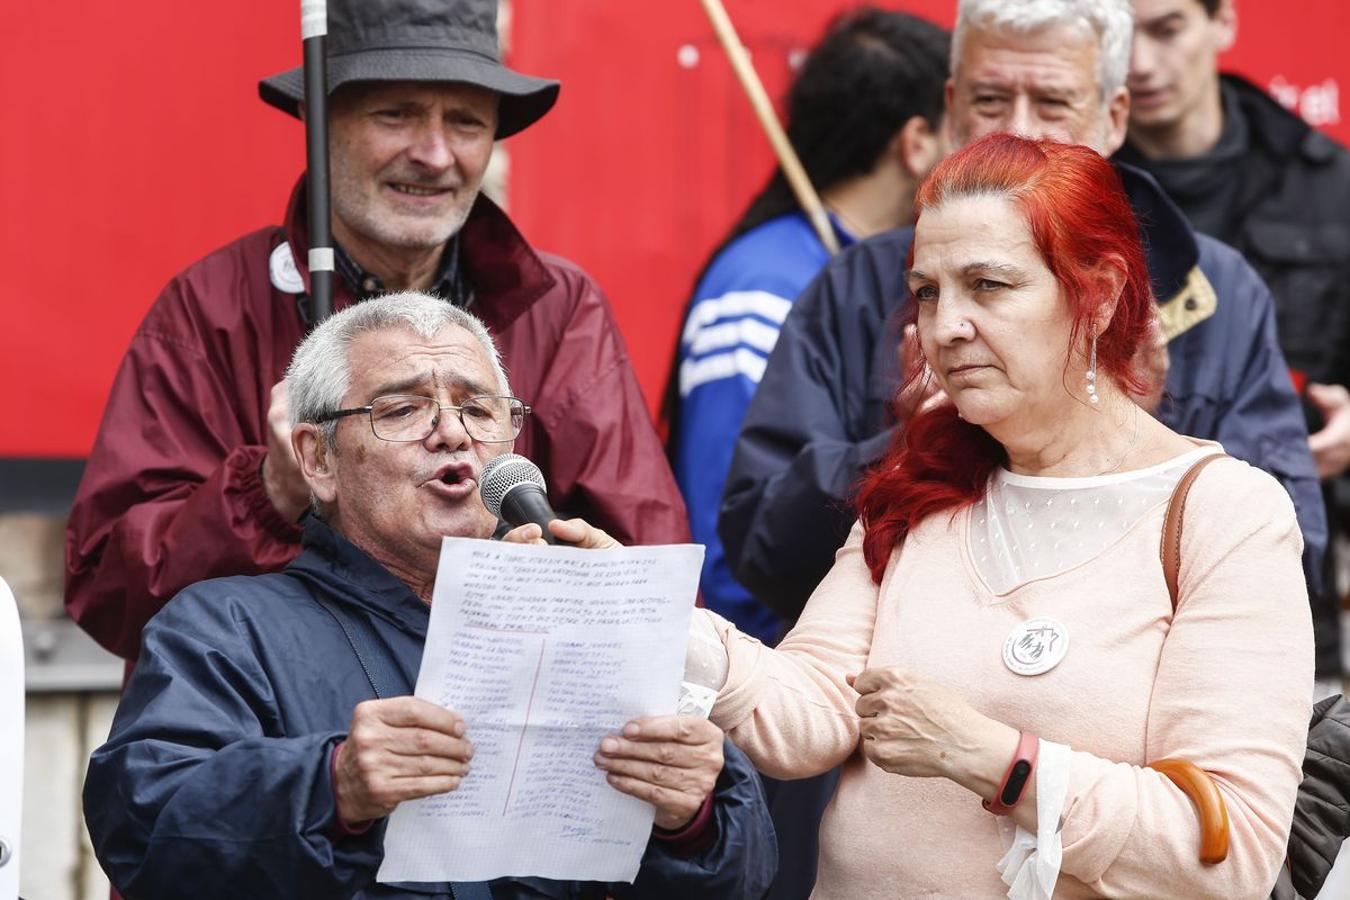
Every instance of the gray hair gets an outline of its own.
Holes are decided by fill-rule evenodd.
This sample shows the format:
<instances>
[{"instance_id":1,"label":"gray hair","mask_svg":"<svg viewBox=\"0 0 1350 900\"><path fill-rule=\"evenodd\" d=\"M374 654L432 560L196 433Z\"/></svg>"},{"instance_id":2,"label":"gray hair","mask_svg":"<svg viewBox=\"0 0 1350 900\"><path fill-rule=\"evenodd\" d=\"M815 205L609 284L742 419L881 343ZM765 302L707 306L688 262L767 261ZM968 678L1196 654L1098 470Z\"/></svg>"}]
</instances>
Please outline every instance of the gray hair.
<instances>
[{"instance_id":1,"label":"gray hair","mask_svg":"<svg viewBox=\"0 0 1350 900\"><path fill-rule=\"evenodd\" d=\"M1065 26L1082 32L1084 37L1099 42L1098 79L1102 100L1106 101L1124 86L1129 69L1134 24L1131 0L959 0L957 20L952 43L951 69L954 75L959 67L967 31L972 28L1003 33L1026 34L1058 26Z\"/></svg>"},{"instance_id":2,"label":"gray hair","mask_svg":"<svg viewBox=\"0 0 1350 900\"><path fill-rule=\"evenodd\" d=\"M360 334L389 329L407 329L428 340L447 327L458 326L469 332L484 349L502 394L511 395L510 386L496 346L486 327L478 318L446 301L424 293L409 291L387 295L355 304L333 315L313 330L295 351L285 376L291 426L304 422L312 422L319 416L339 409L351 383L348 348ZM325 441L331 449L338 422L331 420L323 425Z\"/></svg>"}]
</instances>

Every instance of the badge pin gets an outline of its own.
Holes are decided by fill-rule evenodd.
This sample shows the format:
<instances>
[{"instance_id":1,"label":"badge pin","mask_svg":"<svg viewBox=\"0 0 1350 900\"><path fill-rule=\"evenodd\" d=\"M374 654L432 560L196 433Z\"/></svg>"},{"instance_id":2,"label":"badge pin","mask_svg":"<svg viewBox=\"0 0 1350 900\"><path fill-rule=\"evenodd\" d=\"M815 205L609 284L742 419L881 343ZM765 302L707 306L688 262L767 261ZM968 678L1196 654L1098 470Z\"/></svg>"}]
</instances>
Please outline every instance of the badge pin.
<instances>
[{"instance_id":1,"label":"badge pin","mask_svg":"<svg viewBox=\"0 0 1350 900\"><path fill-rule=\"evenodd\" d=\"M1054 619L1041 617L1028 620L1017 625L1004 642L1002 655L1006 667L1014 673L1025 676L1040 675L1056 667L1064 658L1068 650L1069 638L1067 630L1063 624Z\"/></svg>"},{"instance_id":2,"label":"badge pin","mask_svg":"<svg viewBox=\"0 0 1350 900\"><path fill-rule=\"evenodd\" d=\"M292 294L298 294L304 292L304 283L295 261L294 255L288 242L283 242L274 249L269 258L269 274L271 283L277 290Z\"/></svg>"}]
</instances>

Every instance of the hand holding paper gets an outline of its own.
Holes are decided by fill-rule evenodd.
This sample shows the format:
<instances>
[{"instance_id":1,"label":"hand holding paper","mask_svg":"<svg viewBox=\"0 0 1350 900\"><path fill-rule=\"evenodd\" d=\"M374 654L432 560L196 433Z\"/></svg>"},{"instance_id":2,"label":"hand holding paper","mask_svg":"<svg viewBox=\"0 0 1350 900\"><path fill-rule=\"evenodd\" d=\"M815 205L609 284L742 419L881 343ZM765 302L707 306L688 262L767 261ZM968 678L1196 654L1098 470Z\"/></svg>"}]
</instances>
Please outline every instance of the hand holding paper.
<instances>
[{"instance_id":1,"label":"hand holding paper","mask_svg":"<svg viewBox=\"0 0 1350 900\"><path fill-rule=\"evenodd\" d=\"M655 826L676 831L690 822L714 787L723 765L723 732L701 716L676 716L642 717L625 725L621 736L611 735L603 740L595 757L596 765L608 772L608 784L627 794L652 803L656 808Z\"/></svg>"},{"instance_id":2,"label":"hand holding paper","mask_svg":"<svg viewBox=\"0 0 1350 900\"><path fill-rule=\"evenodd\" d=\"M464 738L464 723L456 713L414 696L362 702L355 708L347 739L341 746L335 768L334 791L339 818L349 828L389 814L401 801L453 791L468 771L473 752L471 744Z\"/></svg>"}]
</instances>

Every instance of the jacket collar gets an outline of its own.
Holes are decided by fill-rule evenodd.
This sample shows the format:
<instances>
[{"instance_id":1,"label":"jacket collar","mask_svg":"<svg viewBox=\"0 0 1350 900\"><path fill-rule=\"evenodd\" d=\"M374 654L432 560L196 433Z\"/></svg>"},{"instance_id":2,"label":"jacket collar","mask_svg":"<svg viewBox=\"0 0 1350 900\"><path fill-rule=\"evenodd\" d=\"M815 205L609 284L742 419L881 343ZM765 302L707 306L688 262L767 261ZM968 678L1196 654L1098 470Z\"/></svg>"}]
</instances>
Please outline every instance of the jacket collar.
<instances>
[{"instance_id":1,"label":"jacket collar","mask_svg":"<svg viewBox=\"0 0 1350 900\"><path fill-rule=\"evenodd\" d=\"M425 637L429 620L429 607L406 586L374 559L333 529L317 515L311 514L305 518L302 539L303 552L285 568L285 573L302 581L335 601L361 608L420 638Z\"/></svg>"},{"instance_id":2,"label":"jacket collar","mask_svg":"<svg viewBox=\"0 0 1350 900\"><path fill-rule=\"evenodd\" d=\"M556 285L556 279L504 212L481 192L459 233L463 271L475 296L472 312L493 330L500 333ZM286 215L284 230L307 295L309 290L306 178L302 173L291 195ZM339 279L335 279L334 310L340 309L354 302Z\"/></svg>"},{"instance_id":3,"label":"jacket collar","mask_svg":"<svg viewBox=\"0 0 1350 900\"><path fill-rule=\"evenodd\" d=\"M1168 302L1185 289L1199 260L1199 249L1195 233L1184 215L1149 174L1129 164L1113 160L1139 225L1144 246L1152 287L1160 304Z\"/></svg>"},{"instance_id":4,"label":"jacket collar","mask_svg":"<svg viewBox=\"0 0 1350 900\"><path fill-rule=\"evenodd\" d=\"M1250 139L1278 159L1287 159L1301 152L1314 161L1322 161L1334 154L1335 145L1314 129L1300 116L1287 109L1267 93L1246 79L1234 74L1221 74L1220 79L1221 89L1235 98L1249 125Z\"/></svg>"},{"instance_id":5,"label":"jacket collar","mask_svg":"<svg viewBox=\"0 0 1350 900\"><path fill-rule=\"evenodd\" d=\"M1149 174L1124 162L1113 160L1138 222L1163 333L1169 341L1214 315L1218 306L1218 296L1199 264L1199 246L1196 234L1184 215Z\"/></svg>"}]
</instances>

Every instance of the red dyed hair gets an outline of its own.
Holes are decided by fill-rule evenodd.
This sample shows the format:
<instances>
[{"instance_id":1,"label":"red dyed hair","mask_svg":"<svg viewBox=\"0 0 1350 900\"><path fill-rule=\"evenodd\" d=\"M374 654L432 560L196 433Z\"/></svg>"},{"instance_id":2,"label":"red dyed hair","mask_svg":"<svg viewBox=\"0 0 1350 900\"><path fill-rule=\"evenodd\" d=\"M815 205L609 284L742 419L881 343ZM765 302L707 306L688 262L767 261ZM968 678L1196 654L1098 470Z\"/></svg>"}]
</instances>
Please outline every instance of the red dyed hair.
<instances>
[{"instance_id":1,"label":"red dyed hair","mask_svg":"<svg viewBox=\"0 0 1350 900\"><path fill-rule=\"evenodd\" d=\"M1098 335L1097 369L1127 390L1143 393L1143 385L1131 366L1135 353L1147 335L1154 302L1138 227L1120 179L1112 165L1088 147L996 134L973 143L940 162L919 189L915 201L919 216L949 200L973 196L1004 196L1022 211L1039 253L1060 286L1073 314L1070 347L1078 347L1087 328L1109 313L1110 321ZM882 460L862 480L857 499L858 515L865 525L864 556L874 580L879 583L892 552L912 527L933 514L956 511L983 498L994 469L1007 459L1003 447L982 428L960 419L953 405L944 405L913 417L898 433ZM1110 297L1102 266L1115 267L1125 279L1118 297Z\"/></svg>"}]
</instances>

